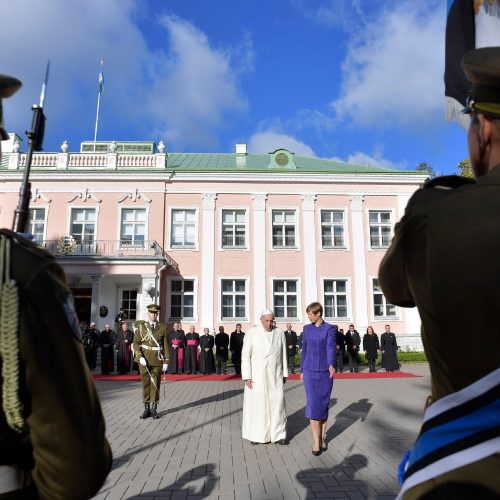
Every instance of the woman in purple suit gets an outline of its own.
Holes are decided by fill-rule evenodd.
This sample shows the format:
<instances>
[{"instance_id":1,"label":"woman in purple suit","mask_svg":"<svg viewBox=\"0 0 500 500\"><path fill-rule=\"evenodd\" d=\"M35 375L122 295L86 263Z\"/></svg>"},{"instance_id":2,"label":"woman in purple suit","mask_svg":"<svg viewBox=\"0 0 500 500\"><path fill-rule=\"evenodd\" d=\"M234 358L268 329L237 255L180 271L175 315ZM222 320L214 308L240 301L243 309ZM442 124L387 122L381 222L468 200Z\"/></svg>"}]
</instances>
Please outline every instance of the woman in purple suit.
<instances>
[{"instance_id":1,"label":"woman in purple suit","mask_svg":"<svg viewBox=\"0 0 500 500\"><path fill-rule=\"evenodd\" d=\"M306 395L306 417L310 420L313 437L313 455L317 456L327 449L326 438L326 429L329 405L335 371L336 351L336 330L334 326L327 323L322 319L323 307L319 302L312 302L306 310L310 323L304 327L302 336L301 379L304 383Z\"/></svg>"}]
</instances>

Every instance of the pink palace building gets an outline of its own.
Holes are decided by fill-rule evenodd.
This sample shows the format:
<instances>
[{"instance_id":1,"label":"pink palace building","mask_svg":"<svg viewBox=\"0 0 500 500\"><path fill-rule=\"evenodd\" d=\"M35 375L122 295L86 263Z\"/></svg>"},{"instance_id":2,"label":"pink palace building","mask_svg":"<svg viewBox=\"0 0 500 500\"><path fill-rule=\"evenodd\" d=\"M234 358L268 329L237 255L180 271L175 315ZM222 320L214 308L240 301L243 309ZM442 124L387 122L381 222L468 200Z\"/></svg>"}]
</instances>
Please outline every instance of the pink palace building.
<instances>
[{"instance_id":1,"label":"pink palace building","mask_svg":"<svg viewBox=\"0 0 500 500\"><path fill-rule=\"evenodd\" d=\"M168 323L181 320L184 328L193 323L197 331L222 325L230 333L239 322L245 330L255 323L265 306L273 307L279 327L289 322L298 333L306 321L305 306L316 299L325 306L325 319L345 329L352 322L361 334L370 324L379 335L389 323L403 349L421 350L420 320L416 309L402 309L387 302L377 280L379 263L391 240L393 230L413 192L425 181L426 174L344 163L339 161L297 155L283 148L267 154L248 154L246 144L237 144L234 153L167 153L164 142L83 142L79 152L71 152L65 140L59 152L34 154L31 174L30 229L37 241L55 255L66 271L80 320L95 320L99 328L114 321L121 307L131 320L147 317L146 305L155 301L161 305L160 319ZM26 156L21 150L21 138L12 133L2 146L0 224L11 228Z\"/></svg>"}]
</instances>

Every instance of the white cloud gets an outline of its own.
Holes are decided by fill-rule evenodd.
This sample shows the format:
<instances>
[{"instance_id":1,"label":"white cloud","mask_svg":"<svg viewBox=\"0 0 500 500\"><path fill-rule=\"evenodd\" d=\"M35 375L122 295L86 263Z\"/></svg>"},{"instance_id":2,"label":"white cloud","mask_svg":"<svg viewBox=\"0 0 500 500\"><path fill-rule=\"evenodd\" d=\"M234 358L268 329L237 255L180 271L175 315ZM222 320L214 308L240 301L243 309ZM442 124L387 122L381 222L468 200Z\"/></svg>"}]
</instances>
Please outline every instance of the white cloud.
<instances>
[{"instance_id":1,"label":"white cloud","mask_svg":"<svg viewBox=\"0 0 500 500\"><path fill-rule=\"evenodd\" d=\"M208 146L216 144L218 130L224 126L228 113L245 111L247 103L239 88L239 80L244 72L252 70L253 54L251 37L244 33L240 44L214 49L204 33L186 21L169 15L154 21L145 19L140 0L86 0L82 2L63 0L18 0L4 4L0 18L0 31L5 42L0 45L1 72L14 75L23 81L24 86L18 94L5 102L6 123L9 130L21 132L31 123L30 105L38 100L46 62L52 60L46 104L47 116L46 138L52 148L73 134L76 141L93 138L97 93L97 80L100 58L104 59L105 90L101 100L101 119L98 139L122 139L167 138L178 146L188 143L192 147ZM163 30L169 37L163 46L150 46L139 26L139 21L153 23L152 30ZM71 143L71 150L79 146Z\"/></svg>"},{"instance_id":2,"label":"white cloud","mask_svg":"<svg viewBox=\"0 0 500 500\"><path fill-rule=\"evenodd\" d=\"M247 38L244 47L232 52L240 56L236 64L238 69L231 67L231 53L212 48L205 34L189 23L173 16L166 16L161 21L170 36L170 48L163 61L165 72L157 80L154 87L151 112L160 123L157 129L177 144L188 142L205 146L213 145L216 141L215 136L216 128L222 126L228 111L243 112L247 107L246 99L239 93L237 77L240 71L244 71L251 67L251 47Z\"/></svg>"},{"instance_id":3,"label":"white cloud","mask_svg":"<svg viewBox=\"0 0 500 500\"><path fill-rule=\"evenodd\" d=\"M340 97L331 103L337 119L351 119L357 124L368 125L377 124L383 126L386 119L403 125L428 123L436 117L436 112L442 113L444 88L443 80L444 58L444 10L433 5L407 1L403 3L392 3L381 12L378 17L359 30L355 36L352 32L346 58L342 67L342 81Z\"/></svg>"},{"instance_id":4,"label":"white cloud","mask_svg":"<svg viewBox=\"0 0 500 500\"><path fill-rule=\"evenodd\" d=\"M284 148L299 155L312 156L317 156L311 147L290 135L285 134L273 131L262 131L254 134L250 139L248 145L249 152L254 153L267 153L272 152L280 148Z\"/></svg>"}]
</instances>

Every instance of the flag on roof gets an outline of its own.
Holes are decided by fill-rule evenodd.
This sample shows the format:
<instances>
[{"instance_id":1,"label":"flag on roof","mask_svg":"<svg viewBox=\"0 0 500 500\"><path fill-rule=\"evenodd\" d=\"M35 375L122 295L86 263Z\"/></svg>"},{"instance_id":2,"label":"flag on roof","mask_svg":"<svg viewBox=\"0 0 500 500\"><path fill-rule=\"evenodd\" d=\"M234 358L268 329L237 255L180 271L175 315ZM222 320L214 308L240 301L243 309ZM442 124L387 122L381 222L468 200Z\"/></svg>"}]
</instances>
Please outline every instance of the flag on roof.
<instances>
[{"instance_id":1,"label":"flag on roof","mask_svg":"<svg viewBox=\"0 0 500 500\"><path fill-rule=\"evenodd\" d=\"M99 92L100 93L102 93L104 88L104 84L103 65L103 60L101 60L100 63L100 71L98 76Z\"/></svg>"}]
</instances>

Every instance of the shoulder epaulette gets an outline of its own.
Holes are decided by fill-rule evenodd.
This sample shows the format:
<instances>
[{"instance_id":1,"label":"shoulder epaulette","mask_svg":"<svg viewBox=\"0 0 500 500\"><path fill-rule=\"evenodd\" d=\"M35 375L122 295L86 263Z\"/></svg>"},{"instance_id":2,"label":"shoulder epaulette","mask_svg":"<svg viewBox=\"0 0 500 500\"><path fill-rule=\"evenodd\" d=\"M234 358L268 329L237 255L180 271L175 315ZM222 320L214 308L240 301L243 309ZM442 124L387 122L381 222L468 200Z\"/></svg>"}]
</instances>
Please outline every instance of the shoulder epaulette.
<instances>
[{"instance_id":1,"label":"shoulder epaulette","mask_svg":"<svg viewBox=\"0 0 500 500\"><path fill-rule=\"evenodd\" d=\"M471 185L475 183L476 180L457 175L449 175L447 176L442 176L436 177L425 182L423 187L426 189L446 189L444 190L455 189L467 185Z\"/></svg>"},{"instance_id":2,"label":"shoulder epaulette","mask_svg":"<svg viewBox=\"0 0 500 500\"><path fill-rule=\"evenodd\" d=\"M137 327L142 324L145 324L145 321L143 320L138 320L135 322L135 326Z\"/></svg>"}]
</instances>

